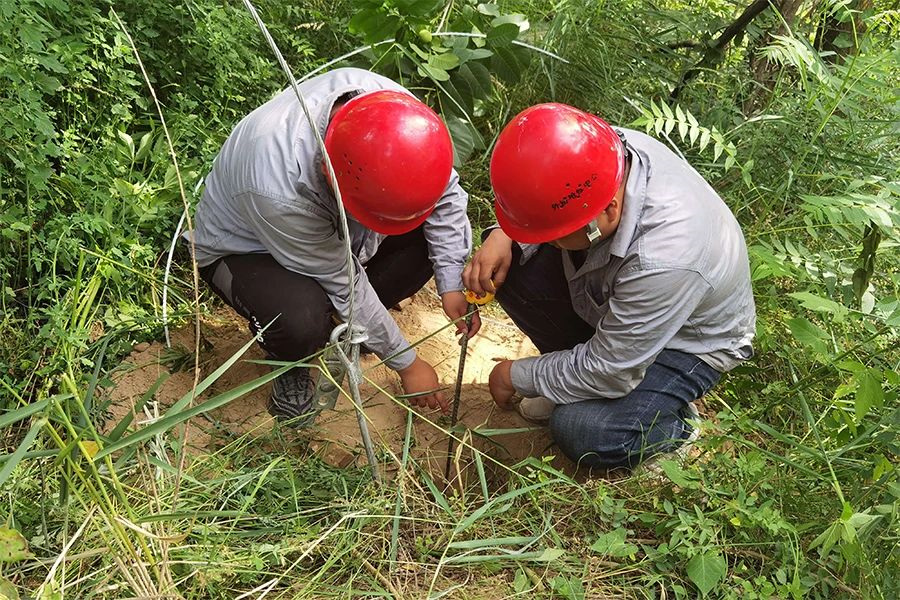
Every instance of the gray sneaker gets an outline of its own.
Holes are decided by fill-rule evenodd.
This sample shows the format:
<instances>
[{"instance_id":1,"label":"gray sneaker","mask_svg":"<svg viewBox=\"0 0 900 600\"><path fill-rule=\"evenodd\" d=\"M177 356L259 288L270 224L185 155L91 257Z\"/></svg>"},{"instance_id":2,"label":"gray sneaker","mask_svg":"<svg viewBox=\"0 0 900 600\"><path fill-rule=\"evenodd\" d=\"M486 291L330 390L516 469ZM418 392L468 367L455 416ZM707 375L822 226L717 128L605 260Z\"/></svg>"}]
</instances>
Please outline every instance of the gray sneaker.
<instances>
[{"instance_id":1,"label":"gray sneaker","mask_svg":"<svg viewBox=\"0 0 900 600\"><path fill-rule=\"evenodd\" d=\"M310 416L314 387L308 368L295 368L283 374L275 379L267 407L270 414L277 419L283 421L291 420L304 416Z\"/></svg>"},{"instance_id":2,"label":"gray sneaker","mask_svg":"<svg viewBox=\"0 0 900 600\"><path fill-rule=\"evenodd\" d=\"M691 449L700 436L700 424L702 419L694 402L689 402L682 410L681 415L685 422L686 427L690 427L690 433L677 447L667 452L655 454L644 461L636 467L635 472L642 470L660 479L664 478L664 473L658 461L665 459L672 459L679 463L685 462Z\"/></svg>"},{"instance_id":3,"label":"gray sneaker","mask_svg":"<svg viewBox=\"0 0 900 600\"><path fill-rule=\"evenodd\" d=\"M516 409L523 418L533 423L545 425L549 422L552 413L557 405L550 400L541 396L523 398L516 406Z\"/></svg>"}]
</instances>

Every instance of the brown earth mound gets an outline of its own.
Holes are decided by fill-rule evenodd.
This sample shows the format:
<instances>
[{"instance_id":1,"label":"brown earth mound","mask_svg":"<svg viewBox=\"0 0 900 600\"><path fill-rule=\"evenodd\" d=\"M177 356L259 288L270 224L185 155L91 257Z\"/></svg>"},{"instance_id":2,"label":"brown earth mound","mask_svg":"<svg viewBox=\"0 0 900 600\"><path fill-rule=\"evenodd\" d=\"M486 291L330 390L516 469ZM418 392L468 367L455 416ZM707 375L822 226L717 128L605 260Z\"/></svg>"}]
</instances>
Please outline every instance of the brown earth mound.
<instances>
[{"instance_id":1,"label":"brown earth mound","mask_svg":"<svg viewBox=\"0 0 900 600\"><path fill-rule=\"evenodd\" d=\"M541 456L546 451L555 455L548 432L523 420L516 412L497 409L485 384L496 361L537 354L535 349L506 317L485 316L481 333L470 341L461 397L459 422L465 425L467 440L487 454L486 469L493 473L528 456ZM136 425L148 420L155 410L163 414L166 408L193 389L193 369L175 370L178 354L158 343L137 345L125 364L114 374L110 425L120 422L161 375L170 374L155 395L157 406L150 403L135 420ZM275 425L265 408L271 384L266 384L220 408L191 420L186 441L194 455L212 452L226 441L242 435L257 437L269 434ZM431 336L416 347L420 356L434 366L451 397L459 359L459 346L451 328L440 329L448 324L435 293L426 288L399 312L391 311L410 342ZM402 393L398 376L371 356L362 358L366 384L360 389L376 452L399 457L402 450L408 409L404 403L380 392L379 388L395 395ZM333 410L320 414L314 426L300 433L309 441L309 447L328 463L342 467L366 464L356 417L351 401L342 396ZM229 309L222 309L202 320L201 380L246 345L251 336L244 321ZM448 429L450 420L438 411L416 409L412 455L442 477L447 454L447 435L433 424ZM269 373L269 367L248 361L264 359L256 344L198 399L200 401ZM192 325L173 332L173 348L194 348ZM472 459L469 449L455 452L458 468L464 472ZM570 468L563 459L556 459L557 466ZM519 430L504 434L496 430Z\"/></svg>"}]
</instances>

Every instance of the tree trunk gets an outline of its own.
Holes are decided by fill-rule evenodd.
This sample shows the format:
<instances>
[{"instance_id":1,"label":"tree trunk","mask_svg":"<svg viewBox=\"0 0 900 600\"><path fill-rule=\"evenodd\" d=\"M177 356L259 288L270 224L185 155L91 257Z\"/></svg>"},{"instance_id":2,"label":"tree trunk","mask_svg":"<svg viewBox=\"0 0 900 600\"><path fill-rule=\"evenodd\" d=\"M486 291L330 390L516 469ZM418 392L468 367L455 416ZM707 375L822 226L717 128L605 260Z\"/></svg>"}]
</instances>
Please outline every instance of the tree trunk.
<instances>
[{"instance_id":1,"label":"tree trunk","mask_svg":"<svg viewBox=\"0 0 900 600\"><path fill-rule=\"evenodd\" d=\"M774 40L774 36L782 36L788 33L793 29L797 15L803 3L803 0L778 0L773 4L781 16L778 26L774 30L763 35L757 44L749 59L749 66L755 85L743 106L744 115L751 113L767 102L771 94L777 66L759 54L756 50L768 45Z\"/></svg>"}]
</instances>

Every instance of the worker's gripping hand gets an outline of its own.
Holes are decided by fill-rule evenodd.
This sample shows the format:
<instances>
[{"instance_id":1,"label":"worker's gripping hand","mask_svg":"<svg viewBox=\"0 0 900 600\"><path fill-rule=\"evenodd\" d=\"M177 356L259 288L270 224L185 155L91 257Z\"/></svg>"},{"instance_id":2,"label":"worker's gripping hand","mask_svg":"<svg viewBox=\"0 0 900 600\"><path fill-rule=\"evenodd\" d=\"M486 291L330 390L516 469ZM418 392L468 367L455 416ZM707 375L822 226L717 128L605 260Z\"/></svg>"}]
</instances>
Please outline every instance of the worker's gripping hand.
<instances>
[{"instance_id":1,"label":"worker's gripping hand","mask_svg":"<svg viewBox=\"0 0 900 600\"><path fill-rule=\"evenodd\" d=\"M479 295L496 292L505 280L512 261L512 240L498 227L488 237L463 271L463 281L467 289L472 291Z\"/></svg>"},{"instance_id":2,"label":"worker's gripping hand","mask_svg":"<svg viewBox=\"0 0 900 600\"><path fill-rule=\"evenodd\" d=\"M469 306L464 293L460 291L446 293L441 296L443 309L448 318L452 321L456 319L457 335L463 334L467 329L465 320L465 316L469 310ZM481 326L481 322L479 312L474 312L467 337L471 338L478 332Z\"/></svg>"},{"instance_id":3,"label":"worker's gripping hand","mask_svg":"<svg viewBox=\"0 0 900 600\"><path fill-rule=\"evenodd\" d=\"M505 410L510 410L514 408L514 404L513 400L515 392L512 384L511 375L512 360L505 360L498 363L493 369L489 377L489 390L496 404L501 408Z\"/></svg>"},{"instance_id":4,"label":"worker's gripping hand","mask_svg":"<svg viewBox=\"0 0 900 600\"><path fill-rule=\"evenodd\" d=\"M417 356L415 361L408 367L398 372L405 394L423 394L409 398L410 404L423 408L427 407L433 409L440 408L443 413L448 413L449 405L442 392L438 390L440 386L436 372L432 366Z\"/></svg>"}]
</instances>

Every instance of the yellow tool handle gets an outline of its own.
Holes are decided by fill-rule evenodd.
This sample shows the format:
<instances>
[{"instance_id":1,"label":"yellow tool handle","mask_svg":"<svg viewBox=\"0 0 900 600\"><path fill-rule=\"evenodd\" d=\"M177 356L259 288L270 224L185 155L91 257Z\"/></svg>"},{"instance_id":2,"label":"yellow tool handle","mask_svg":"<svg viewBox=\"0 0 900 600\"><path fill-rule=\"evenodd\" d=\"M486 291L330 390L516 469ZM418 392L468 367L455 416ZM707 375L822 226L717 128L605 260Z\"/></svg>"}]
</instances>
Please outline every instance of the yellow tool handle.
<instances>
[{"instance_id":1,"label":"yellow tool handle","mask_svg":"<svg viewBox=\"0 0 900 600\"><path fill-rule=\"evenodd\" d=\"M482 296L478 296L472 291L466 289L465 294L466 301L471 304L482 306L490 302L494 299L494 294L489 292L486 293Z\"/></svg>"}]
</instances>

